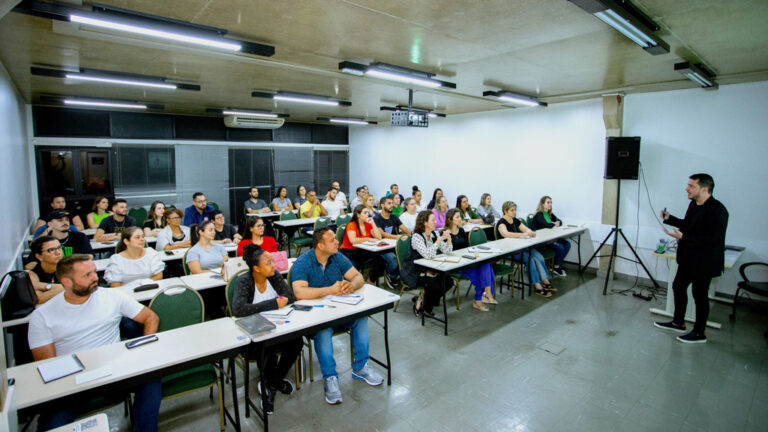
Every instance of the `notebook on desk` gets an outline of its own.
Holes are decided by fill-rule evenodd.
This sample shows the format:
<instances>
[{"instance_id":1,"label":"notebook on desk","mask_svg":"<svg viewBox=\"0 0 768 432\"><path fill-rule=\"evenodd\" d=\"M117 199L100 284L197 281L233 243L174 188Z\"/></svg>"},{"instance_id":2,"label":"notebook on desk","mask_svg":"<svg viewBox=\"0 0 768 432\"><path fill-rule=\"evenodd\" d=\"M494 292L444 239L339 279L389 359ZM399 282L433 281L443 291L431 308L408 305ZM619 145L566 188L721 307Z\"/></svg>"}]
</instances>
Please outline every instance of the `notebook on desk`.
<instances>
[{"instance_id":1,"label":"notebook on desk","mask_svg":"<svg viewBox=\"0 0 768 432\"><path fill-rule=\"evenodd\" d=\"M349 304L350 305L354 305L358 304L363 300L363 296L358 294L348 294L344 295L330 296L331 301L339 303Z\"/></svg>"},{"instance_id":2,"label":"notebook on desk","mask_svg":"<svg viewBox=\"0 0 768 432\"><path fill-rule=\"evenodd\" d=\"M235 320L235 324L239 326L243 330L251 337L270 331L276 328L275 324L259 314L255 314Z\"/></svg>"},{"instance_id":3,"label":"notebook on desk","mask_svg":"<svg viewBox=\"0 0 768 432\"><path fill-rule=\"evenodd\" d=\"M38 366L37 369L45 384L82 371L85 369L79 358L74 354L64 356Z\"/></svg>"}]
</instances>

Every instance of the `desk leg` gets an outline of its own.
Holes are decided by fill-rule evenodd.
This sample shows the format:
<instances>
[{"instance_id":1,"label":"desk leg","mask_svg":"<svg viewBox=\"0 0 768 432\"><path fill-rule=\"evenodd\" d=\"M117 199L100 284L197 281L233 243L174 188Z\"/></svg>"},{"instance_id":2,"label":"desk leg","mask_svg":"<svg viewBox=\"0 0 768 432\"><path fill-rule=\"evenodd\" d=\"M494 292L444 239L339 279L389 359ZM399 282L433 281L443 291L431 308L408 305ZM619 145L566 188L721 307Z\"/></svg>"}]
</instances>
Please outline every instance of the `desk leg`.
<instances>
[{"instance_id":1,"label":"desk leg","mask_svg":"<svg viewBox=\"0 0 768 432\"><path fill-rule=\"evenodd\" d=\"M383 327L384 331L385 346L386 360L386 365L377 359L370 355L370 359L387 370L387 384L391 386L391 361L389 345L388 336L388 312L386 309L384 312L384 324L379 323L373 316L368 317L379 325Z\"/></svg>"},{"instance_id":2,"label":"desk leg","mask_svg":"<svg viewBox=\"0 0 768 432\"><path fill-rule=\"evenodd\" d=\"M226 393L223 386L225 381L224 374L228 372L231 383L234 415L234 418L226 408L224 408L225 420L228 418L235 428L237 432L241 432L241 426L239 414L239 408L237 394L236 374L235 361L235 357L228 358L228 364L227 371L224 373L224 360L221 360L221 369L220 384L222 387L222 396L224 403L225 401Z\"/></svg>"}]
</instances>

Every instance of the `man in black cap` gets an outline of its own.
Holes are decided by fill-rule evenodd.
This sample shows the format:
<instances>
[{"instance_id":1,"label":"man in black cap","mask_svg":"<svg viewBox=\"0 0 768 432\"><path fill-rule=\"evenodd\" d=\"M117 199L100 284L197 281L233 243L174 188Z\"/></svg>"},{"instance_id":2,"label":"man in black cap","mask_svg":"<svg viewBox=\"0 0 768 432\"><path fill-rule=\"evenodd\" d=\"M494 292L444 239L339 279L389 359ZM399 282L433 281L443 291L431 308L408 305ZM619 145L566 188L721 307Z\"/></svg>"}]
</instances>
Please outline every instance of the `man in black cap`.
<instances>
[{"instance_id":1,"label":"man in black cap","mask_svg":"<svg viewBox=\"0 0 768 432\"><path fill-rule=\"evenodd\" d=\"M41 236L51 236L60 242L63 257L73 254L73 253L94 255L89 239L85 234L71 229L68 212L64 210L54 210L45 217L46 224L41 232ZM34 268L37 261L32 261L29 265L24 267L28 270Z\"/></svg>"}]
</instances>

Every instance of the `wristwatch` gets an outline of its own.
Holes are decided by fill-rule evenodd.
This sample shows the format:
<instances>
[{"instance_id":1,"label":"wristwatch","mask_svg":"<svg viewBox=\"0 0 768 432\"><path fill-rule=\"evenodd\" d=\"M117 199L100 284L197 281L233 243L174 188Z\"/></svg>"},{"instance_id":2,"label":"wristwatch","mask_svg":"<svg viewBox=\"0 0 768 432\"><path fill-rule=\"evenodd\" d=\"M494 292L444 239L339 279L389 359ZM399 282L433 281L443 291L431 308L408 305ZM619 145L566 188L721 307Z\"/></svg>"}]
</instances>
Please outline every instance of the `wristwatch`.
<instances>
[{"instance_id":1,"label":"wristwatch","mask_svg":"<svg viewBox=\"0 0 768 432\"><path fill-rule=\"evenodd\" d=\"M51 283L49 283L45 285L45 291L49 291L52 288L53 284Z\"/></svg>"}]
</instances>

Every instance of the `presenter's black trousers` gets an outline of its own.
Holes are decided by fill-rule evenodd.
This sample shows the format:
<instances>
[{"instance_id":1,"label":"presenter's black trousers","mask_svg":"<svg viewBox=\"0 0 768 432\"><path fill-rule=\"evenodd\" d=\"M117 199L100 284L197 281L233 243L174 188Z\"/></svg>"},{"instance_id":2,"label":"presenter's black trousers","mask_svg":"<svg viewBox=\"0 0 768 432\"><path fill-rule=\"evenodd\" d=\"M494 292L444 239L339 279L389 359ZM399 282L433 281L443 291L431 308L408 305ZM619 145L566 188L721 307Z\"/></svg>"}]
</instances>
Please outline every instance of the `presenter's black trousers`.
<instances>
[{"instance_id":1,"label":"presenter's black trousers","mask_svg":"<svg viewBox=\"0 0 768 432\"><path fill-rule=\"evenodd\" d=\"M687 292L688 286L692 285L692 294L695 304L696 311L694 328L693 329L696 333L703 334L705 330L710 308L708 296L708 292L712 277L710 276L702 276L701 272L686 266L679 266L672 286L674 294L674 315L673 322L677 324L684 324L688 299Z\"/></svg>"}]
</instances>

